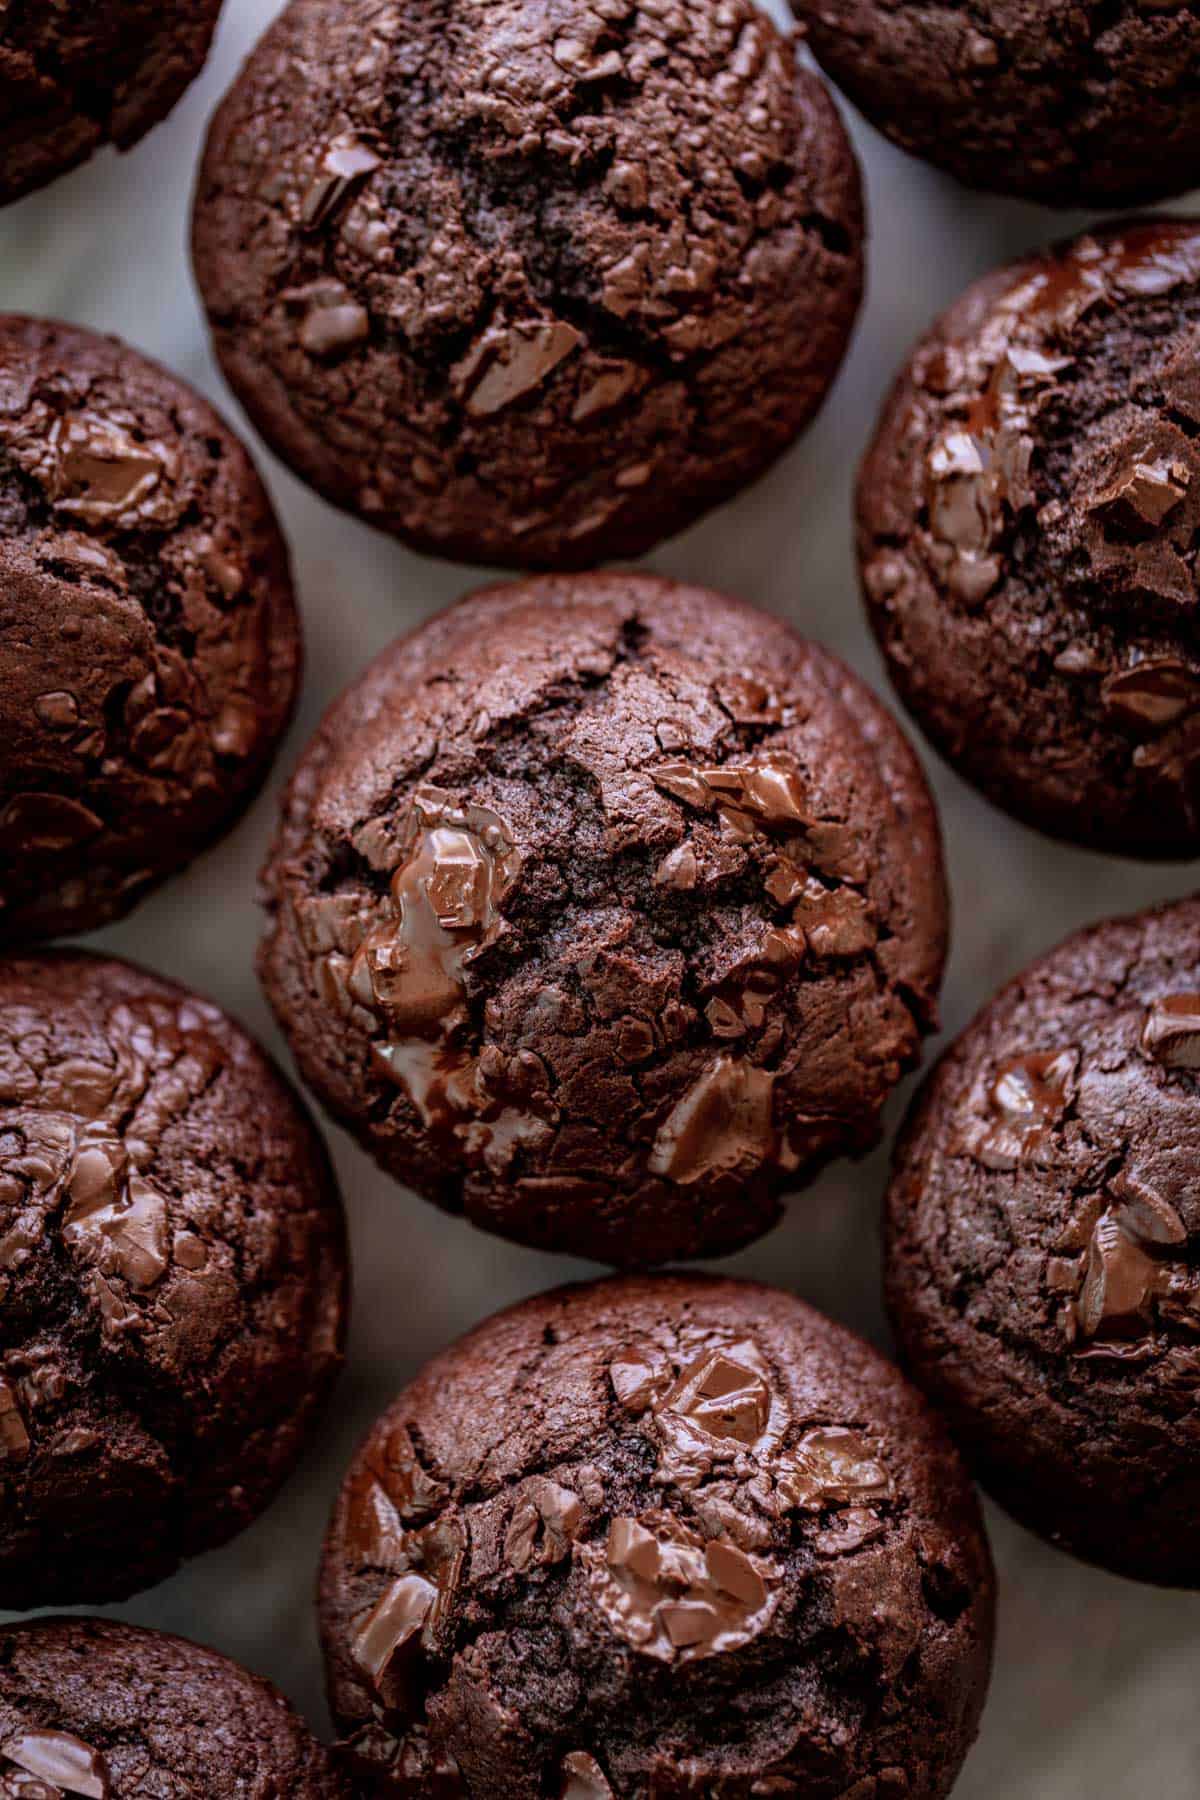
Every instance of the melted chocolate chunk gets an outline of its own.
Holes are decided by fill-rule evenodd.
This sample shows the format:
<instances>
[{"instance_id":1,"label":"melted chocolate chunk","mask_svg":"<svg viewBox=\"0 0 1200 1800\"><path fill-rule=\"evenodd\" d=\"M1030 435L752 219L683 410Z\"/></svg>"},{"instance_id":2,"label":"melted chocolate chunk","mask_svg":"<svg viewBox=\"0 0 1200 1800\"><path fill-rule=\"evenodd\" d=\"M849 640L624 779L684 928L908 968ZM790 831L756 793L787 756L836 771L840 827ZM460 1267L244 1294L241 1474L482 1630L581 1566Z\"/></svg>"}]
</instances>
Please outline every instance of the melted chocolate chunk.
<instances>
[{"instance_id":1,"label":"melted chocolate chunk","mask_svg":"<svg viewBox=\"0 0 1200 1800\"><path fill-rule=\"evenodd\" d=\"M1181 992L1167 995L1155 1000L1148 1010L1141 1036L1142 1047L1148 1055L1168 1069L1200 1070L1200 992Z\"/></svg>"},{"instance_id":2,"label":"melted chocolate chunk","mask_svg":"<svg viewBox=\"0 0 1200 1800\"><path fill-rule=\"evenodd\" d=\"M768 1625L773 1608L773 1567L745 1554L730 1539L705 1540L665 1512L651 1512L638 1519L615 1517L602 1553L599 1546L589 1553L588 1574L595 1603L613 1631L641 1654L660 1660L686 1662L730 1652L750 1642Z\"/></svg>"},{"instance_id":3,"label":"melted chocolate chunk","mask_svg":"<svg viewBox=\"0 0 1200 1800\"><path fill-rule=\"evenodd\" d=\"M1036 1156L1048 1140L1050 1132L1060 1124L1075 1092L1079 1065L1079 1050L1072 1047L1056 1050L1027 1052L1005 1059L987 1087L987 1099L991 1123L972 1137L974 1154L990 1168L1013 1169L1025 1158Z\"/></svg>"},{"instance_id":4,"label":"melted chocolate chunk","mask_svg":"<svg viewBox=\"0 0 1200 1800\"><path fill-rule=\"evenodd\" d=\"M91 1800L108 1800L112 1793L107 1766L102 1755L75 1736L61 1731L23 1728L0 1740L0 1763L7 1762L44 1785L50 1800L61 1794L84 1796ZM23 1787L15 1786L14 1791L20 1795Z\"/></svg>"}]
</instances>

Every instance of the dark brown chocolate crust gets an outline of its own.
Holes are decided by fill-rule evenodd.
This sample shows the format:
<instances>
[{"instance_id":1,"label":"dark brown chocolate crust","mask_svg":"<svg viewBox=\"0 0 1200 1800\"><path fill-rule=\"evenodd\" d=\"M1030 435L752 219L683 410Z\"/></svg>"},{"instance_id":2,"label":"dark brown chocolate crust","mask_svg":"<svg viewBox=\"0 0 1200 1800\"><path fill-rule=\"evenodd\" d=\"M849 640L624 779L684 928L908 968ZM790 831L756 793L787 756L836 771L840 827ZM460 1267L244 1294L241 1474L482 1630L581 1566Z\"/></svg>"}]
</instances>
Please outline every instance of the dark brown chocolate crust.
<instances>
[{"instance_id":1,"label":"dark brown chocolate crust","mask_svg":"<svg viewBox=\"0 0 1200 1800\"><path fill-rule=\"evenodd\" d=\"M0 1568L0 1607L111 1601L169 1575L181 1559L224 1542L259 1514L297 1458L340 1363L347 1295L344 1223L324 1147L292 1091L247 1034L208 1002L129 964L67 952L0 960Z\"/></svg>"},{"instance_id":2,"label":"dark brown chocolate crust","mask_svg":"<svg viewBox=\"0 0 1200 1800\"><path fill-rule=\"evenodd\" d=\"M991 1564L972 1490L942 1429L893 1367L863 1342L790 1295L746 1282L669 1276L615 1279L540 1296L486 1322L432 1361L378 1421L353 1462L330 1524L321 1583L321 1613L333 1708L365 1792L426 1800L645 1800L654 1797L935 1800L948 1793L974 1735L989 1673L993 1607Z\"/></svg>"},{"instance_id":3,"label":"dark brown chocolate crust","mask_svg":"<svg viewBox=\"0 0 1200 1800\"><path fill-rule=\"evenodd\" d=\"M266 989L308 1083L386 1168L444 1206L516 1240L629 1265L730 1250L775 1222L783 1190L801 1185L834 1155L862 1152L877 1141L881 1106L934 1022L946 937L946 899L936 814L916 761L893 721L849 670L784 624L734 600L651 577L619 574L536 579L479 592L392 646L330 711L294 777L265 881L271 924L259 961Z\"/></svg>"},{"instance_id":4,"label":"dark brown chocolate crust","mask_svg":"<svg viewBox=\"0 0 1200 1800\"><path fill-rule=\"evenodd\" d=\"M1017 262L971 288L930 331L899 378L861 472L858 497L860 558L871 617L901 696L947 760L998 804L1045 831L1107 851L1158 858L1200 853L1200 647L1196 551L1200 506L1200 223L1155 220L1121 225Z\"/></svg>"},{"instance_id":5,"label":"dark brown chocolate crust","mask_svg":"<svg viewBox=\"0 0 1200 1800\"><path fill-rule=\"evenodd\" d=\"M643 551L758 475L812 417L840 364L861 295L863 223L858 173L849 141L820 78L796 67L792 47L748 0L296 0L262 39L215 120L199 180L194 231L195 264L224 372L261 433L295 470L329 499L431 553L508 566L582 567Z\"/></svg>"},{"instance_id":6,"label":"dark brown chocolate crust","mask_svg":"<svg viewBox=\"0 0 1200 1800\"><path fill-rule=\"evenodd\" d=\"M300 636L285 548L265 491L243 446L206 402L168 372L113 339L54 322L0 315L0 942L10 943L92 928L127 911L147 888L184 865L234 820L260 786L291 713L300 674Z\"/></svg>"},{"instance_id":7,"label":"dark brown chocolate crust","mask_svg":"<svg viewBox=\"0 0 1200 1800\"><path fill-rule=\"evenodd\" d=\"M903 147L975 186L1065 206L1128 206L1185 192L1200 182L1200 10L1189 0L976 0L967 5L921 0L791 0L821 64L872 123Z\"/></svg>"},{"instance_id":8,"label":"dark brown chocolate crust","mask_svg":"<svg viewBox=\"0 0 1200 1800\"><path fill-rule=\"evenodd\" d=\"M80 163L105 143L127 150L168 114L205 62L222 0L76 0L9 0L0 11L0 205L12 201Z\"/></svg>"},{"instance_id":9,"label":"dark brown chocolate crust","mask_svg":"<svg viewBox=\"0 0 1200 1800\"><path fill-rule=\"evenodd\" d=\"M1200 1510L1195 1393L1200 1370L1200 1207L1194 1179L1200 1145L1200 902L1191 900L1080 932L1024 972L979 1014L927 1082L899 1147L888 1205L887 1298L906 1364L944 1416L988 1489L1023 1522L1075 1553L1131 1577L1200 1587Z\"/></svg>"},{"instance_id":10,"label":"dark brown chocolate crust","mask_svg":"<svg viewBox=\"0 0 1200 1800\"><path fill-rule=\"evenodd\" d=\"M0 1795L7 1800L135 1800L152 1795L158 1800L246 1800L350 1800L351 1788L330 1757L276 1687L215 1652L185 1640L108 1620L65 1617L0 1628Z\"/></svg>"}]
</instances>

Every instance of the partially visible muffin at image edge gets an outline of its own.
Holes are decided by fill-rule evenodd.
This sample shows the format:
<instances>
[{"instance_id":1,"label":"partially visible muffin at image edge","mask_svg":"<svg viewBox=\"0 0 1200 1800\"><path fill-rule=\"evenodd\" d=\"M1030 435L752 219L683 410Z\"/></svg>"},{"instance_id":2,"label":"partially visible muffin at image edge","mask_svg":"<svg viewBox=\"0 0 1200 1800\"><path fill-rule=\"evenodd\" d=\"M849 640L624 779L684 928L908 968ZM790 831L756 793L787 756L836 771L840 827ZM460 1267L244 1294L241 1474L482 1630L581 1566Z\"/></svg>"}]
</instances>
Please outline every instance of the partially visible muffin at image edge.
<instances>
[{"instance_id":1,"label":"partially visible muffin at image edge","mask_svg":"<svg viewBox=\"0 0 1200 1800\"><path fill-rule=\"evenodd\" d=\"M1077 1555L1129 1577L1173 1585L1200 1587L1200 1432L1195 1403L1200 1371L1200 1207L1195 1178L1200 1146L1200 902L1191 900L1079 932L1029 967L978 1015L925 1085L899 1147L888 1204L887 1299L905 1364L943 1415L982 1482L1021 1522Z\"/></svg>"},{"instance_id":2,"label":"partially visible muffin at image edge","mask_svg":"<svg viewBox=\"0 0 1200 1800\"><path fill-rule=\"evenodd\" d=\"M265 877L270 923L259 961L266 990L307 1082L385 1168L446 1207L515 1240L628 1265L728 1251L771 1226L782 1200L836 1155L861 1153L878 1141L880 1109L933 1026L948 923L937 816L914 755L888 713L835 657L745 603L645 575L542 577L478 592L391 646L329 712L295 773Z\"/></svg>"},{"instance_id":3,"label":"partially visible muffin at image edge","mask_svg":"<svg viewBox=\"0 0 1200 1800\"><path fill-rule=\"evenodd\" d=\"M173 1636L112 1621L75 1616L0 1627L0 1794L15 1800L129 1800L151 1793L158 1800L250 1800L251 1796L285 1795L288 1800L349 1800L351 1789L328 1753L276 1688L211 1649Z\"/></svg>"},{"instance_id":4,"label":"partially visible muffin at image edge","mask_svg":"<svg viewBox=\"0 0 1200 1800\"><path fill-rule=\"evenodd\" d=\"M947 1436L900 1374L864 1342L789 1295L753 1284L696 1277L637 1277L557 1290L494 1317L431 1361L371 1429L347 1473L326 1541L319 1599L332 1705L348 1760L365 1794L472 1800L627 1800L700 1794L719 1800L942 1800L973 1741L988 1682L994 1609L992 1568L974 1494Z\"/></svg>"},{"instance_id":5,"label":"partially visible muffin at image edge","mask_svg":"<svg viewBox=\"0 0 1200 1800\"><path fill-rule=\"evenodd\" d=\"M1195 563L1200 517L1200 224L1166 219L1127 223L1027 257L975 283L932 328L898 378L861 471L858 494L859 553L870 615L897 689L934 744L963 775L1015 816L1050 833L1109 853L1185 858L1200 853L1200 590Z\"/></svg>"},{"instance_id":6,"label":"partially visible muffin at image edge","mask_svg":"<svg viewBox=\"0 0 1200 1800\"><path fill-rule=\"evenodd\" d=\"M752 0L454 0L450 1L294 0L261 41L215 119L200 175L194 222L195 267L225 374L259 430L283 459L327 498L432 554L515 566L579 567L640 553L761 473L813 416L841 362L861 295L863 222L857 163L826 89Z\"/></svg>"},{"instance_id":7,"label":"partially visible muffin at image edge","mask_svg":"<svg viewBox=\"0 0 1200 1800\"><path fill-rule=\"evenodd\" d=\"M340 1364L347 1300L346 1247L339 1197L325 1150L297 1098L252 1040L214 1005L133 965L70 951L0 960L0 1301L0 1608L115 1601L170 1574L182 1559L221 1544L259 1515L297 1459Z\"/></svg>"},{"instance_id":8,"label":"partially visible muffin at image edge","mask_svg":"<svg viewBox=\"0 0 1200 1800\"><path fill-rule=\"evenodd\" d=\"M300 674L301 642L286 549L263 486L243 446L206 402L173 375L117 341L69 325L0 315L0 944L88 930L126 912L145 891L181 867L232 825L262 782L291 714Z\"/></svg>"},{"instance_id":9,"label":"partially visible muffin at image edge","mask_svg":"<svg viewBox=\"0 0 1200 1800\"><path fill-rule=\"evenodd\" d=\"M1194 99L1200 75L1200 11L1186 0L975 0L969 6L930 4L922 0L791 0L818 60L871 122L899 144L974 186L1062 206L1126 206L1182 193L1200 182L1200 119Z\"/></svg>"},{"instance_id":10,"label":"partially visible muffin at image edge","mask_svg":"<svg viewBox=\"0 0 1200 1800\"><path fill-rule=\"evenodd\" d=\"M106 143L127 150L168 114L205 62L222 0L89 0L53 0L53 4L17 2L0 7L0 205L16 199L80 163Z\"/></svg>"}]
</instances>

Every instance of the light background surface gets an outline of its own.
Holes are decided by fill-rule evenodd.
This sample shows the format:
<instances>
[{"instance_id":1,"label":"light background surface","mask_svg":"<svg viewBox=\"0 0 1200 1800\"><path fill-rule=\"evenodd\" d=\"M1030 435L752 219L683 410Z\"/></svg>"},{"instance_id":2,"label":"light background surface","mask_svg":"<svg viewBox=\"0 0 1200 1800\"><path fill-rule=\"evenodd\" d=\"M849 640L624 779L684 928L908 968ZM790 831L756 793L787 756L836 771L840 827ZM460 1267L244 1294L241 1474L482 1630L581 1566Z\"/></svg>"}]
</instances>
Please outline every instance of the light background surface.
<instances>
[{"instance_id":1,"label":"light background surface","mask_svg":"<svg viewBox=\"0 0 1200 1800\"><path fill-rule=\"evenodd\" d=\"M328 1128L351 1221L357 1291L347 1370L316 1446L269 1513L251 1531L113 1613L202 1639L276 1680L322 1730L327 1725L311 1595L323 1526L346 1459L370 1420L427 1356L491 1311L590 1268L510 1246L441 1215L379 1173L338 1128ZM859 605L851 548L852 476L888 382L915 337L964 284L1002 260L1087 223L1085 218L974 195L898 152L852 116L866 180L870 226L868 297L849 358L816 426L758 485L647 559L659 572L727 589L780 614L839 653L879 691L888 690ZM1183 1799L1200 1791L1200 1717L1196 1681L1200 1597L1154 1591L1083 1568L989 1511L1002 1595L995 1677L981 1736L956 1791L957 1800ZM254 977L257 870L272 831L279 788L326 704L388 642L485 578L478 570L426 560L330 509L255 446L291 543L307 634L309 671L298 716L270 787L229 839L93 944L140 960L215 997L286 1059ZM210 64L168 121L127 157L110 153L0 215L0 308L45 313L121 335L196 384L237 422L207 344L185 250L191 182L208 116L277 5L276 0L227 0ZM1193 867L1142 867L1051 844L1000 816L921 747L943 811L954 900L953 947L942 1007L947 1033L958 1031L1001 981L1077 925L1192 890ZM790 1287L882 1345L888 1342L879 1304L879 1212L888 1159L884 1148L863 1163L833 1167L769 1238L720 1266ZM889 1111L889 1137L903 1111L902 1094Z\"/></svg>"}]
</instances>

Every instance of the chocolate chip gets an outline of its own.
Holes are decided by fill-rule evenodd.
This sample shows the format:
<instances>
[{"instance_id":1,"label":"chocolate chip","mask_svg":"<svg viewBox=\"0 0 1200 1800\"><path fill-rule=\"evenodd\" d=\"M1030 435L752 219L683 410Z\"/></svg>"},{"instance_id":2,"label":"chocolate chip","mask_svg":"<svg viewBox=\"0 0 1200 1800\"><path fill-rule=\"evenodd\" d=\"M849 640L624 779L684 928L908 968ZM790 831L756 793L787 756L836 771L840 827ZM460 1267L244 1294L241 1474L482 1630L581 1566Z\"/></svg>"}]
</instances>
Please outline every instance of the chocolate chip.
<instances>
[{"instance_id":1,"label":"chocolate chip","mask_svg":"<svg viewBox=\"0 0 1200 1800\"><path fill-rule=\"evenodd\" d=\"M1147 1012L1141 1035L1142 1049L1165 1067L1192 1070L1200 1069L1200 993L1181 992L1160 997L1153 1002Z\"/></svg>"},{"instance_id":2,"label":"chocolate chip","mask_svg":"<svg viewBox=\"0 0 1200 1800\"><path fill-rule=\"evenodd\" d=\"M310 233L319 232L361 188L372 173L381 167L381 159L351 131L334 139L322 157L318 172L306 191L301 208L301 228Z\"/></svg>"}]
</instances>

